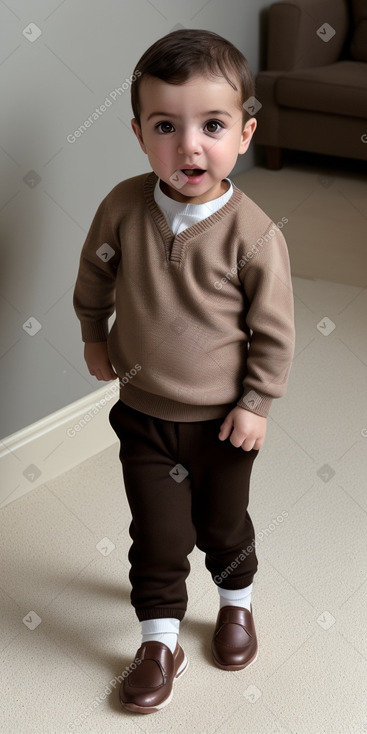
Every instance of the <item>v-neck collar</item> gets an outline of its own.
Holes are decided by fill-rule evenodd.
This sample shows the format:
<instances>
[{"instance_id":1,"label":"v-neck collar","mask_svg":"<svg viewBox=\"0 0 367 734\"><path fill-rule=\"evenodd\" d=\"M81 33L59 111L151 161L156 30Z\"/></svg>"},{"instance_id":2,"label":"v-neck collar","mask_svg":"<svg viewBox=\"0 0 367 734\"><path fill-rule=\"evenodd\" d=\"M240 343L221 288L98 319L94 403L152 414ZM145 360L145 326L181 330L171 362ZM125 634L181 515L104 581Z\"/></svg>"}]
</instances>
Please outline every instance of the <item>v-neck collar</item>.
<instances>
[{"instance_id":1,"label":"v-neck collar","mask_svg":"<svg viewBox=\"0 0 367 734\"><path fill-rule=\"evenodd\" d=\"M243 192L232 183L233 188L233 192L231 197L224 206L204 219L190 226L177 235L174 235L163 213L157 204L154 198L154 189L159 177L153 171L148 173L144 182L144 194L148 208L152 217L160 231L165 244L167 254L170 261L181 262L185 244L195 236L203 233L217 223L227 214L231 213L238 207L243 196Z\"/></svg>"}]
</instances>

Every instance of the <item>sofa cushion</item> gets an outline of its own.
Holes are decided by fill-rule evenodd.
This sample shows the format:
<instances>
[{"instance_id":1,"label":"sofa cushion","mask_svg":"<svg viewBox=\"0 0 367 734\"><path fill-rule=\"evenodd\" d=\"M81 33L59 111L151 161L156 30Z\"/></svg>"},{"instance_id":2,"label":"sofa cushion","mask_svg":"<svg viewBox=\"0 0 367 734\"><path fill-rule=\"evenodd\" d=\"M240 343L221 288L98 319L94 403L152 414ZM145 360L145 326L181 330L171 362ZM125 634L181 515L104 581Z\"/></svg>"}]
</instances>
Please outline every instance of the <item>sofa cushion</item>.
<instances>
[{"instance_id":1,"label":"sofa cushion","mask_svg":"<svg viewBox=\"0 0 367 734\"><path fill-rule=\"evenodd\" d=\"M281 74L276 82L275 95L275 100L278 105L288 107L340 115L359 117L367 117L367 66L352 60L345 60L327 66L296 70Z\"/></svg>"},{"instance_id":2,"label":"sofa cushion","mask_svg":"<svg viewBox=\"0 0 367 734\"><path fill-rule=\"evenodd\" d=\"M355 28L350 45L349 51L352 58L361 61L367 61L367 0L351 0L352 14Z\"/></svg>"}]
</instances>

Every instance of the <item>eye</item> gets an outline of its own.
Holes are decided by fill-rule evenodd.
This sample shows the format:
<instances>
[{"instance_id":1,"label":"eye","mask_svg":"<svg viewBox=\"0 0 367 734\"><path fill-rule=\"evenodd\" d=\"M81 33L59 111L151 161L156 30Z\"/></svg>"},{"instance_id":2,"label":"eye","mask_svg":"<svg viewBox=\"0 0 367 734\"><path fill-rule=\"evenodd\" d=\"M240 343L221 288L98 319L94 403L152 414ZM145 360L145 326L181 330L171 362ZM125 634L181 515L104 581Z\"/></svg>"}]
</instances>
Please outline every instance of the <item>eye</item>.
<instances>
[{"instance_id":1,"label":"eye","mask_svg":"<svg viewBox=\"0 0 367 734\"><path fill-rule=\"evenodd\" d=\"M173 128L174 129L171 123L167 122L161 122L155 126L155 130L156 129L162 134L166 134L172 132ZM171 128L172 129L167 129L167 128Z\"/></svg>"},{"instance_id":2,"label":"eye","mask_svg":"<svg viewBox=\"0 0 367 734\"><path fill-rule=\"evenodd\" d=\"M207 122L205 127L212 126L219 126L220 129L223 129L224 126L219 121L215 120L211 120ZM208 129L208 132L212 133L219 132L218 127L215 128L217 129Z\"/></svg>"}]
</instances>

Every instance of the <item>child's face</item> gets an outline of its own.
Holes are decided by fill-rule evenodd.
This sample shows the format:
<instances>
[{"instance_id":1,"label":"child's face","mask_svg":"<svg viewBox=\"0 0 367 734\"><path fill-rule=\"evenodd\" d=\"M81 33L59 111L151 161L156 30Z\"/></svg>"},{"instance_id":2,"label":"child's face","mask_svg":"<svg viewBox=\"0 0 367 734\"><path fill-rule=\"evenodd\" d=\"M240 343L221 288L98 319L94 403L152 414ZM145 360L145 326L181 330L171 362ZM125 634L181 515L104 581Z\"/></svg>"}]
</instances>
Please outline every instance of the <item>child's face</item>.
<instances>
[{"instance_id":1,"label":"child's face","mask_svg":"<svg viewBox=\"0 0 367 734\"><path fill-rule=\"evenodd\" d=\"M256 128L256 120L252 118L242 127L242 111L237 108L238 94L224 78L212 79L195 75L184 84L172 85L153 77L147 77L142 80L139 92L141 105L141 129L135 118L131 122L134 132L137 136L142 149L148 156L152 169L161 180L161 187L165 194L177 201L196 204L204 203L220 196L229 188L223 181L232 170L239 154L245 153ZM190 165L206 172L191 180L182 170ZM173 179L178 179L175 186Z\"/></svg>"}]
</instances>

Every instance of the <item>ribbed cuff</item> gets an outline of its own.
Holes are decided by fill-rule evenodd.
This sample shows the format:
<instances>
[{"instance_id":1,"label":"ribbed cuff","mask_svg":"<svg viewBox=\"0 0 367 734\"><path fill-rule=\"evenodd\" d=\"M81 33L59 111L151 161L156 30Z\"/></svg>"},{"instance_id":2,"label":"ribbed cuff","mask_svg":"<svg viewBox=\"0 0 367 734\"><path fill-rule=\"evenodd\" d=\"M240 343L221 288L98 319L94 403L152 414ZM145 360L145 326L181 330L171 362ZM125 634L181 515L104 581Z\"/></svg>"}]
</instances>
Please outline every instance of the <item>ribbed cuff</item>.
<instances>
[{"instance_id":1,"label":"ribbed cuff","mask_svg":"<svg viewBox=\"0 0 367 734\"><path fill-rule=\"evenodd\" d=\"M222 589L227 589L234 590L243 589L249 586L253 582L255 574L253 573L249 576L243 576L232 578L228 578L224 579L222 584L216 584L214 576L213 580L216 585Z\"/></svg>"},{"instance_id":2,"label":"ribbed cuff","mask_svg":"<svg viewBox=\"0 0 367 734\"><path fill-rule=\"evenodd\" d=\"M156 608L139 609L135 609L136 614L140 622L145 620L149 620L167 618L174 618L182 621L183 618L186 612L186 609L182 609L162 607L154 607Z\"/></svg>"},{"instance_id":3,"label":"ribbed cuff","mask_svg":"<svg viewBox=\"0 0 367 734\"><path fill-rule=\"evenodd\" d=\"M273 398L252 389L250 390L246 390L241 399L237 402L237 406L254 413L263 417L267 417L273 400Z\"/></svg>"},{"instance_id":4,"label":"ribbed cuff","mask_svg":"<svg viewBox=\"0 0 367 734\"><path fill-rule=\"evenodd\" d=\"M86 343L89 342L101 342L107 340L108 332L108 319L100 322L81 321L82 341Z\"/></svg>"}]
</instances>

